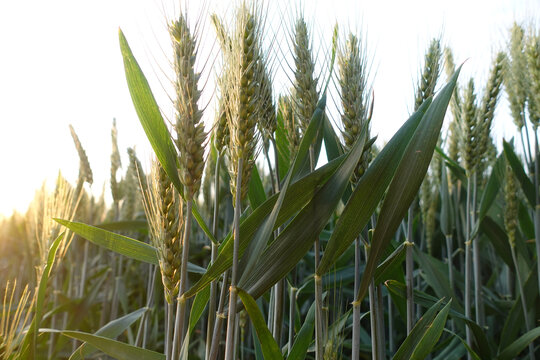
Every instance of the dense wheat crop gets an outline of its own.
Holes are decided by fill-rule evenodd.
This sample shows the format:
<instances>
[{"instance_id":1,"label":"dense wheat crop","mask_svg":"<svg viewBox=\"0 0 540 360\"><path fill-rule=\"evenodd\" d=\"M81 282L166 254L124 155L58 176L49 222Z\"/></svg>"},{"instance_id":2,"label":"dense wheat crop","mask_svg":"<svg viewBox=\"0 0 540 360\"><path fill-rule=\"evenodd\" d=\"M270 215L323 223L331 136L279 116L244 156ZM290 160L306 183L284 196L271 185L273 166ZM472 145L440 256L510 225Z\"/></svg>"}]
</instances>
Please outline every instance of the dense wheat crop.
<instances>
[{"instance_id":1,"label":"dense wheat crop","mask_svg":"<svg viewBox=\"0 0 540 360\"><path fill-rule=\"evenodd\" d=\"M379 105L371 86L370 62L363 35L338 27L323 39L320 53L314 53L313 26L299 12L277 29L270 29L265 14L269 3L241 2L230 15L182 13L169 23L173 119L165 119L127 41L132 35L118 32L126 79L136 112L156 156L146 171L133 148L126 149L130 163L122 165L115 121L111 131L111 164L91 164L82 145L86 140L70 130L81 162L77 184L71 185L60 174L54 190L40 189L27 214L4 219L0 224L0 359L317 359L534 359L540 355L540 167L537 129L540 118L540 36L537 29L516 24L510 29L506 46L494 54L485 83L461 78L452 53L441 37L431 40L410 94L412 115L403 114L403 126L382 146L371 129L371 120ZM93 180L92 166L110 166L111 204L87 191ZM211 59L200 57L201 17L208 17L213 27L217 55ZM497 113L512 114L517 135L497 143L491 129ZM275 86L277 62L286 60L289 73L287 86ZM500 97L508 96L509 109L498 108ZM205 92L210 93L215 112L203 101ZM267 35L282 30L287 36Z\"/></svg>"}]
</instances>

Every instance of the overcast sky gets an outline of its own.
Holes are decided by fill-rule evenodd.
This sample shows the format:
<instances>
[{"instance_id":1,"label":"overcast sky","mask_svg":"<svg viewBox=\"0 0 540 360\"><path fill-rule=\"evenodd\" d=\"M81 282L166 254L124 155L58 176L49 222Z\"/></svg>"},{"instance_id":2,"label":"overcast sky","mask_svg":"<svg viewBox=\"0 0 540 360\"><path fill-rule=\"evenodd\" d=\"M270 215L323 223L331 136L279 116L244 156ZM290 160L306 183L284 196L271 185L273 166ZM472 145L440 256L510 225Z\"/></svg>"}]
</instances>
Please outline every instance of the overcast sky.
<instances>
[{"instance_id":1,"label":"overcast sky","mask_svg":"<svg viewBox=\"0 0 540 360\"><path fill-rule=\"evenodd\" d=\"M123 155L123 163L127 164L126 148L134 146L144 163L148 163L151 151L135 113L126 84L118 42L118 27L122 28L166 115L172 113L171 105L164 88L168 88L165 74L171 74L167 56L171 53L166 27L167 19L173 18L178 7L177 3L164 0L90 0L0 1L0 214L9 215L15 209L23 212L44 180L52 183L59 170L71 181L75 181L78 173L78 159L67 125L72 124L87 152L94 174L93 192L100 193L108 181L111 145L110 132L113 117L117 119L119 145ZM342 32L348 29L362 31L372 63L373 86L376 100L372 123L372 134L378 134L381 141L389 139L411 112L415 83L425 49L432 38L441 36L443 44L453 48L457 64L467 60L460 82L474 75L479 89L483 85L493 54L504 47L513 21L539 24L540 1L524 0L386 1L304 0L302 5L291 6L291 1L269 1L269 33L287 30L298 8L303 8L308 23L311 28L315 48L329 46L332 26L337 21ZM513 136L514 130L504 101L498 109L495 126L498 136ZM221 14L230 13L228 1L206 1L206 7ZM201 33L208 49L213 43L213 28L205 27ZM288 52L285 35L277 35L278 54ZM214 113L211 105L205 116L210 120ZM290 84L278 83L278 90L287 89ZM190 10L190 14L198 15L198 8ZM276 80L286 78L278 74ZM192 0L190 5L200 3Z\"/></svg>"}]
</instances>

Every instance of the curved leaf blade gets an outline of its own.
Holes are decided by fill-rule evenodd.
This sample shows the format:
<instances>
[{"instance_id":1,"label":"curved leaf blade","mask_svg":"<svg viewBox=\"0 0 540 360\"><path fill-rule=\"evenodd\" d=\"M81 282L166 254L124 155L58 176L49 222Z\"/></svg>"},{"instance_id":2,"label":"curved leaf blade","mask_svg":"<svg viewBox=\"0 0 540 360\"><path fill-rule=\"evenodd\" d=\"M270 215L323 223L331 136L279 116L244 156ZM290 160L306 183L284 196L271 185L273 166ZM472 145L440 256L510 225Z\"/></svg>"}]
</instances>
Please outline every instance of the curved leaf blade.
<instances>
[{"instance_id":1,"label":"curved leaf blade","mask_svg":"<svg viewBox=\"0 0 540 360\"><path fill-rule=\"evenodd\" d=\"M145 132L160 163L177 190L184 199L183 185L180 180L177 169L177 153L168 130L162 116L158 105L154 97L147 80L132 52L128 43L121 29L119 29L119 38L121 51L123 59L126 78L131 97L137 114ZM200 225L202 229L212 242L217 243L217 241L208 227L202 218L195 204L193 204L192 211L194 217Z\"/></svg>"},{"instance_id":2,"label":"curved leaf blade","mask_svg":"<svg viewBox=\"0 0 540 360\"><path fill-rule=\"evenodd\" d=\"M237 288L239 297L244 305L254 326L261 345L263 354L265 359L274 360L283 359L280 349L269 330L264 319L262 314L255 301L250 295L240 288Z\"/></svg>"},{"instance_id":3,"label":"curved leaf blade","mask_svg":"<svg viewBox=\"0 0 540 360\"><path fill-rule=\"evenodd\" d=\"M105 325L97 331L94 335L102 336L108 338L114 338L118 336L142 316L149 308L141 308L131 313L114 320ZM85 343L78 347L72 354L68 360L78 360L83 359L98 350L91 345Z\"/></svg>"},{"instance_id":4,"label":"curved leaf blade","mask_svg":"<svg viewBox=\"0 0 540 360\"><path fill-rule=\"evenodd\" d=\"M402 220L419 189L431 161L444 119L447 108L457 82L458 76L461 68L459 68L452 77L449 82L440 92L430 105L408 145L400 162L387 192L377 223L372 240L370 253L360 286L356 301L361 301L366 294L378 262Z\"/></svg>"},{"instance_id":5,"label":"curved leaf blade","mask_svg":"<svg viewBox=\"0 0 540 360\"><path fill-rule=\"evenodd\" d=\"M339 219L322 257L316 273L320 276L327 272L335 262L349 247L365 226L376 208L393 176L405 149L431 102L429 99L409 119L392 138L369 167L356 186Z\"/></svg>"},{"instance_id":6,"label":"curved leaf blade","mask_svg":"<svg viewBox=\"0 0 540 360\"><path fill-rule=\"evenodd\" d=\"M80 236L95 244L117 253L133 259L155 265L159 265L156 250L154 247L146 243L93 226L78 222L73 222L61 219L53 219ZM204 274L206 269L188 262L188 271L194 273Z\"/></svg>"}]
</instances>

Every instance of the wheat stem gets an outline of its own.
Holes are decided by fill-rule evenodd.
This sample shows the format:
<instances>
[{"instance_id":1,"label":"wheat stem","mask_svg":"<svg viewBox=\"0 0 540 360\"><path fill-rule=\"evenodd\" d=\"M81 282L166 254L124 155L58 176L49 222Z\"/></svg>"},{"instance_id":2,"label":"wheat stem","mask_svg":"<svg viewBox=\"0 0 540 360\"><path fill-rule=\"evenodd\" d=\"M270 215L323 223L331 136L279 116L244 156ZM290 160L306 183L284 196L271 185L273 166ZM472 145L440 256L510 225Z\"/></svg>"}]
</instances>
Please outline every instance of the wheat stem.
<instances>
[{"instance_id":1,"label":"wheat stem","mask_svg":"<svg viewBox=\"0 0 540 360\"><path fill-rule=\"evenodd\" d=\"M233 229L234 229L233 258L232 270L229 300L229 306L226 341L225 360L231 360L234 358L235 348L235 338L234 334L236 315L237 288L239 252L240 232L241 196L241 188L240 184L242 184L243 159L241 156L238 160L238 170L236 184L236 192Z\"/></svg>"},{"instance_id":2,"label":"wheat stem","mask_svg":"<svg viewBox=\"0 0 540 360\"><path fill-rule=\"evenodd\" d=\"M186 216L183 240L182 243L182 260L180 272L180 283L177 304L172 352L172 359L177 360L178 358L184 336L184 330L186 315L187 299L183 296L187 288L187 266L189 258L189 239L191 230L192 214L192 199L188 198L186 202Z\"/></svg>"},{"instance_id":3,"label":"wheat stem","mask_svg":"<svg viewBox=\"0 0 540 360\"><path fill-rule=\"evenodd\" d=\"M207 328L206 347L205 355L207 360L209 356L211 348L213 331L215 321L217 293L217 281L212 281L210 286L210 296L209 300ZM214 179L214 198L213 221L212 228L213 234L217 239L218 233L219 209L220 185L220 179L219 175L220 173L221 153L218 152L216 160ZM217 258L218 248L217 244L212 243L211 254L211 263L213 264Z\"/></svg>"}]
</instances>

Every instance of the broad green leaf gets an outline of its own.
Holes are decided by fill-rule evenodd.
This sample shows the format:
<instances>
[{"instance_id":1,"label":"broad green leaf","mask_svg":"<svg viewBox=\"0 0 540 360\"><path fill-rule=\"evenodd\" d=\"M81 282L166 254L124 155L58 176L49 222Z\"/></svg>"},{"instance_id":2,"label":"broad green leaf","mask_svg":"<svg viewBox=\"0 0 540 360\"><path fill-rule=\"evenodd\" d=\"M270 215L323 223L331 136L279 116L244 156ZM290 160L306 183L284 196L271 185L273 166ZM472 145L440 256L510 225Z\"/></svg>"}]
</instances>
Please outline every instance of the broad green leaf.
<instances>
[{"instance_id":1,"label":"broad green leaf","mask_svg":"<svg viewBox=\"0 0 540 360\"><path fill-rule=\"evenodd\" d=\"M124 343L101 336L77 331L70 331L66 330L62 331L56 330L48 330L52 332L57 332L69 337L88 343L106 354L118 360L131 360L135 359L148 360L165 360L165 355L149 350L137 347Z\"/></svg>"},{"instance_id":2,"label":"broad green leaf","mask_svg":"<svg viewBox=\"0 0 540 360\"><path fill-rule=\"evenodd\" d=\"M530 179L527 176L519 159L515 153L512 145L504 140L503 141L503 145L504 153L517 179L521 185L521 187L531 207L535 208L536 203L535 199L535 195L534 186Z\"/></svg>"},{"instance_id":3,"label":"broad green leaf","mask_svg":"<svg viewBox=\"0 0 540 360\"><path fill-rule=\"evenodd\" d=\"M430 326L432 326L433 322L442 306L442 298L441 300L428 309L426 313L420 318L411 331L392 358L392 360L408 360L413 359L412 356L413 353L422 340Z\"/></svg>"},{"instance_id":4,"label":"broad green leaf","mask_svg":"<svg viewBox=\"0 0 540 360\"><path fill-rule=\"evenodd\" d=\"M210 295L210 286L206 286L205 288L196 295L191 308L189 320L189 333L192 333L196 325L204 311L208 302Z\"/></svg>"},{"instance_id":5,"label":"broad green leaf","mask_svg":"<svg viewBox=\"0 0 540 360\"><path fill-rule=\"evenodd\" d=\"M246 277L253 269L272 234L274 228L291 180L296 174L300 170L300 166L308 156L310 144L320 129L326 103L326 97L324 94L319 102L304 136L301 142L297 153L285 180L275 205L272 211L266 220L262 223L250 244L248 249L243 256L242 261L242 274L238 286L243 287Z\"/></svg>"},{"instance_id":6,"label":"broad green leaf","mask_svg":"<svg viewBox=\"0 0 540 360\"><path fill-rule=\"evenodd\" d=\"M286 360L304 360L308 351L309 347L313 340L314 325L315 317L315 303L313 302L307 314L305 321L297 335L292 346L291 351Z\"/></svg>"},{"instance_id":7,"label":"broad green leaf","mask_svg":"<svg viewBox=\"0 0 540 360\"><path fill-rule=\"evenodd\" d=\"M443 165L441 168L441 182L440 189L441 201L440 222L441 230L445 236L452 235L454 227L454 213L449 191L449 186L447 177L446 166Z\"/></svg>"},{"instance_id":8,"label":"broad green leaf","mask_svg":"<svg viewBox=\"0 0 540 360\"><path fill-rule=\"evenodd\" d=\"M256 165L254 165L252 169L252 173L250 179L249 187L248 192L248 197L250 202L251 208L256 209L260 205L266 201L266 194Z\"/></svg>"},{"instance_id":9,"label":"broad green leaf","mask_svg":"<svg viewBox=\"0 0 540 360\"><path fill-rule=\"evenodd\" d=\"M536 327L523 335L502 351L497 358L499 360L509 360L513 359L518 356L520 352L524 350L527 346L537 338L540 337L540 327Z\"/></svg>"},{"instance_id":10,"label":"broad green leaf","mask_svg":"<svg viewBox=\"0 0 540 360\"><path fill-rule=\"evenodd\" d=\"M415 246L413 249L413 254L421 269L423 270L422 273L428 285L432 287L436 294L439 298L456 299L455 295L450 285L447 271L442 271L433 263L438 260L422 252ZM457 310L462 312L463 310L462 306L455 300L454 306Z\"/></svg>"},{"instance_id":11,"label":"broad green leaf","mask_svg":"<svg viewBox=\"0 0 540 360\"><path fill-rule=\"evenodd\" d=\"M328 160L332 160L342 155L344 151L333 128L333 127L327 116L324 116L323 131L323 137L325 145L326 155Z\"/></svg>"},{"instance_id":12,"label":"broad green leaf","mask_svg":"<svg viewBox=\"0 0 540 360\"><path fill-rule=\"evenodd\" d=\"M392 138L371 164L356 186L344 210L337 222L332 235L321 259L317 273L320 276L328 271L337 260L350 246L365 226L376 208L393 176L402 155L431 101L427 100L409 119Z\"/></svg>"},{"instance_id":13,"label":"broad green leaf","mask_svg":"<svg viewBox=\"0 0 540 360\"><path fill-rule=\"evenodd\" d=\"M177 169L177 153L168 130L162 116L159 108L146 78L134 56L122 31L119 28L119 37L126 78L128 86L134 106L142 126L155 153L163 168L179 193L184 198L184 190L179 177ZM217 241L208 227L202 218L195 204L192 205L192 212L194 217L210 240L217 244Z\"/></svg>"},{"instance_id":14,"label":"broad green leaf","mask_svg":"<svg viewBox=\"0 0 540 360\"><path fill-rule=\"evenodd\" d=\"M108 338L114 338L118 336L142 316L149 308L142 308L112 321L105 325L97 331L94 335L100 336ZM98 350L96 348L88 344L81 344L72 354L68 360L76 360L83 359Z\"/></svg>"},{"instance_id":15,"label":"broad green leaf","mask_svg":"<svg viewBox=\"0 0 540 360\"><path fill-rule=\"evenodd\" d=\"M500 258L512 269L514 266L513 261L511 255L511 251L506 233L490 216L485 216L480 224L480 229L487 237L492 244Z\"/></svg>"},{"instance_id":16,"label":"broad green leaf","mask_svg":"<svg viewBox=\"0 0 540 360\"><path fill-rule=\"evenodd\" d=\"M506 165L504 155L502 152L497 158L488 181L482 194L482 197L480 203L477 221L481 221L486 215L491 206L495 200L499 191L501 188L504 181L504 174Z\"/></svg>"},{"instance_id":17,"label":"broad green leaf","mask_svg":"<svg viewBox=\"0 0 540 360\"><path fill-rule=\"evenodd\" d=\"M283 115L280 108L277 117L277 125L275 135L275 141L274 143L277 149L278 154L279 172L280 180L284 178L288 172L291 160L291 156L289 147L289 143L287 137L287 133L284 126Z\"/></svg>"},{"instance_id":18,"label":"broad green leaf","mask_svg":"<svg viewBox=\"0 0 540 360\"><path fill-rule=\"evenodd\" d=\"M467 182L466 172L464 168L460 166L457 162L452 159L446 154L445 155L444 151L437 146L434 150L441 155L445 161L446 166L450 169L450 171L463 183L461 184L466 184Z\"/></svg>"},{"instance_id":19,"label":"broad green leaf","mask_svg":"<svg viewBox=\"0 0 540 360\"><path fill-rule=\"evenodd\" d=\"M465 317L462 312L459 312L451 309L450 313L453 318L464 325L466 324L471 330L480 353L482 359L486 359L487 360L492 358L490 348L484 330L475 322ZM426 308L430 308L441 299L427 294L418 290L414 290L414 302ZM393 280L385 281L385 285L393 296L395 296L405 301L406 297L406 288L405 284ZM442 304L445 304L444 300Z\"/></svg>"},{"instance_id":20,"label":"broad green leaf","mask_svg":"<svg viewBox=\"0 0 540 360\"><path fill-rule=\"evenodd\" d=\"M255 301L250 295L238 287L238 294L247 312L255 329L262 347L264 358L268 360L277 359L283 359L280 349L273 337L267 326L262 314Z\"/></svg>"},{"instance_id":21,"label":"broad green leaf","mask_svg":"<svg viewBox=\"0 0 540 360\"><path fill-rule=\"evenodd\" d=\"M78 222L73 222L61 219L53 219L80 236L95 244L132 259L156 265L159 265L156 250L154 247L146 243L118 234L96 227ZM188 262L188 271L193 273L204 274L206 269Z\"/></svg>"},{"instance_id":22,"label":"broad green leaf","mask_svg":"<svg viewBox=\"0 0 540 360\"><path fill-rule=\"evenodd\" d=\"M134 220L130 221L119 221L102 223L96 226L106 230L113 231L136 231L146 233L148 233L148 225L147 221L143 220Z\"/></svg>"},{"instance_id":23,"label":"broad green leaf","mask_svg":"<svg viewBox=\"0 0 540 360\"><path fill-rule=\"evenodd\" d=\"M386 258L377 268L374 275L374 280L375 286L387 280L393 274L395 270L401 267L405 258L406 250L405 246L402 242L391 254L391 255Z\"/></svg>"},{"instance_id":24,"label":"broad green leaf","mask_svg":"<svg viewBox=\"0 0 540 360\"><path fill-rule=\"evenodd\" d=\"M420 341L416 347L410 359L425 359L432 351L434 347L437 343L442 333L446 323L451 304L451 299L450 302L438 313L433 322L427 329L425 334Z\"/></svg>"},{"instance_id":25,"label":"broad green leaf","mask_svg":"<svg viewBox=\"0 0 540 360\"><path fill-rule=\"evenodd\" d=\"M481 359L475 351L470 348L466 341L462 338L453 332L447 329L444 329L445 331L461 341L461 342L466 350L471 356L473 360L481 360ZM440 357L440 356L435 359L436 360L446 360L446 358L444 357ZM461 356L458 358L461 359Z\"/></svg>"},{"instance_id":26,"label":"broad green leaf","mask_svg":"<svg viewBox=\"0 0 540 360\"><path fill-rule=\"evenodd\" d=\"M430 105L408 145L399 164L385 197L372 239L370 253L362 279L356 301L360 301L364 298L379 260L401 222L418 191L431 161L435 147L439 137L445 114L459 75L460 69L458 69L449 82L440 92Z\"/></svg>"},{"instance_id":27,"label":"broad green leaf","mask_svg":"<svg viewBox=\"0 0 540 360\"><path fill-rule=\"evenodd\" d=\"M345 156L334 160L311 173L305 177L291 184L286 196L274 228L275 229L280 226L303 207L314 195L320 186L326 182L336 169L342 162ZM232 265L232 256L233 244L230 232L223 241L218 257L199 281L190 288L185 294L186 298L194 295L212 281L216 279ZM271 212L280 194L276 194L271 197L263 204L253 211L240 225L240 257L244 253L253 237L258 230L261 224L268 216Z\"/></svg>"},{"instance_id":28,"label":"broad green leaf","mask_svg":"<svg viewBox=\"0 0 540 360\"><path fill-rule=\"evenodd\" d=\"M341 165L327 182L317 191L312 199L268 247L260 257L258 265L249 275L245 282L244 288L253 296L257 298L291 271L312 246L315 238L324 228L339 202L353 172L362 154L365 141L363 140L364 136L360 136Z\"/></svg>"}]
</instances>

